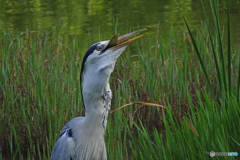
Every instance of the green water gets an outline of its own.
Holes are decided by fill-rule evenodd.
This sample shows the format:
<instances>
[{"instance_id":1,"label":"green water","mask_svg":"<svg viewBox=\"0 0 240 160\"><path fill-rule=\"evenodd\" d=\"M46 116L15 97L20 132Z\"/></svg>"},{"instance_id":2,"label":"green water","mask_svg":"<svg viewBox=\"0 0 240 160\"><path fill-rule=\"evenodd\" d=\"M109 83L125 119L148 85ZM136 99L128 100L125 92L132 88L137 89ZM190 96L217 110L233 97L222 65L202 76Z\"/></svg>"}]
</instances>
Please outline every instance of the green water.
<instances>
[{"instance_id":1,"label":"green water","mask_svg":"<svg viewBox=\"0 0 240 160\"><path fill-rule=\"evenodd\" d=\"M176 36L181 37L186 29L181 16L174 0L137 0L128 1L126 0L117 1L99 0L83 0L79 1L75 0L68 1L64 0L49 1L43 0L10 0L1 0L0 3L1 8L0 13L0 29L1 31L6 28L11 31L19 33L23 33L29 30L35 30L42 31L46 30L49 32L58 26L60 33L59 35L64 39L62 43L66 45L71 45L71 39L74 35L79 41L82 46L79 47L85 50L93 43L111 38L117 30L120 34L126 34L130 29L147 28L150 42L150 46L156 44L157 33L164 38L166 42L171 40L170 33L171 28ZM188 22L193 31L200 27L204 16L203 14L200 0L179 0L179 3ZM239 0L231 0L230 2L232 41L240 41L240 25ZM219 9L221 28L221 30L226 30L227 14L227 1L221 1ZM213 24L209 2L204 0L205 8L211 24ZM118 21L117 29L114 30L114 21ZM4 36L2 32L0 38ZM159 27L159 33L157 31Z\"/></svg>"}]
</instances>

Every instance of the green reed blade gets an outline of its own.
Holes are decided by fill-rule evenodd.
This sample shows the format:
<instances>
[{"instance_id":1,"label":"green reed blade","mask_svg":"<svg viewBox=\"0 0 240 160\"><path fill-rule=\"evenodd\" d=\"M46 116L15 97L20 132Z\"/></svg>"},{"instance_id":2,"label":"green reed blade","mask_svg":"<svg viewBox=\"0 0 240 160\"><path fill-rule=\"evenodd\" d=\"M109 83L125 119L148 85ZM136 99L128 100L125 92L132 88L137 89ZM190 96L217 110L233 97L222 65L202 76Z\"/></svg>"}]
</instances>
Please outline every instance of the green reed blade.
<instances>
[{"instance_id":1,"label":"green reed blade","mask_svg":"<svg viewBox=\"0 0 240 160\"><path fill-rule=\"evenodd\" d=\"M237 98L239 104L240 102L239 96L240 92L239 94L240 90L240 54L239 56L240 52L238 50L238 65L239 63L238 70L238 79L237 92Z\"/></svg>"},{"instance_id":2,"label":"green reed blade","mask_svg":"<svg viewBox=\"0 0 240 160\"><path fill-rule=\"evenodd\" d=\"M198 59L200 63L201 67L203 71L209 87L211 91L213 91L209 78L208 74L207 73L206 69L203 63L203 60L202 59L199 51L195 41L189 27L184 15L183 14L180 8L180 6L179 6L177 1L175 0L176 3L181 14L183 18L189 34L191 38L193 45L198 57Z\"/></svg>"},{"instance_id":3,"label":"green reed blade","mask_svg":"<svg viewBox=\"0 0 240 160\"><path fill-rule=\"evenodd\" d=\"M201 1L201 2L204 14L207 27L208 33L210 40L211 47L213 54L215 65L217 73L218 80L220 88L221 91L222 89L222 82L221 82L222 80L220 72L218 63L217 56L214 46L214 44L211 31L210 28L208 19L206 13L204 5L202 0Z\"/></svg>"},{"instance_id":4,"label":"green reed blade","mask_svg":"<svg viewBox=\"0 0 240 160\"><path fill-rule=\"evenodd\" d=\"M219 22L219 18L217 8L218 10L218 5L219 5L217 1L210 1L210 4L215 25L217 33L217 37L219 45L219 52L220 56L221 66L223 76L224 88L226 92L227 90L226 74L225 71L225 65L224 61L223 48L221 37L220 26Z\"/></svg>"},{"instance_id":5,"label":"green reed blade","mask_svg":"<svg viewBox=\"0 0 240 160\"><path fill-rule=\"evenodd\" d=\"M230 11L229 11L230 9L229 4L229 0L227 0L227 15L228 31L228 78L229 96L231 93L231 39L230 35L231 37L230 33L231 35L230 28Z\"/></svg>"}]
</instances>

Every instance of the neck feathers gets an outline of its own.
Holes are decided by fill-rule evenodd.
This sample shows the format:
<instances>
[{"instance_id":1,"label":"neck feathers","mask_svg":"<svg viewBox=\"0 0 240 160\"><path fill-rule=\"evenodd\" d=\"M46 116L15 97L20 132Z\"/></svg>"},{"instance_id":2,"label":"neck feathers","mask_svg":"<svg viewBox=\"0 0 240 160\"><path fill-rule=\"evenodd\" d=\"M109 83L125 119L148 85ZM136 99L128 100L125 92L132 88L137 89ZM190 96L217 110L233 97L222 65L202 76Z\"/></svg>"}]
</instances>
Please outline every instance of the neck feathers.
<instances>
[{"instance_id":1,"label":"neck feathers","mask_svg":"<svg viewBox=\"0 0 240 160\"><path fill-rule=\"evenodd\" d=\"M95 124L92 125L102 126L101 127L105 130L106 128L108 115L111 105L112 94L109 83L106 83L106 85L104 85L102 90L100 91L102 92L92 92L84 91L83 89L83 96L85 104L85 115L88 120Z\"/></svg>"},{"instance_id":2,"label":"neck feathers","mask_svg":"<svg viewBox=\"0 0 240 160\"><path fill-rule=\"evenodd\" d=\"M109 83L109 78L114 68L115 63L104 66L95 68L95 65L91 65L91 67L86 68L83 73L83 87L82 92L85 108L85 115L88 120L89 118L89 123L93 123L99 126L103 127L104 131L105 130L107 123L108 113L110 109L112 96L112 92L111 92Z\"/></svg>"},{"instance_id":3,"label":"neck feathers","mask_svg":"<svg viewBox=\"0 0 240 160\"><path fill-rule=\"evenodd\" d=\"M102 124L104 128L105 129L106 129L108 114L110 110L111 105L112 93L110 89L109 85L108 83L107 88L105 88L103 94L102 98L102 102L104 107L103 108L102 120Z\"/></svg>"}]
</instances>

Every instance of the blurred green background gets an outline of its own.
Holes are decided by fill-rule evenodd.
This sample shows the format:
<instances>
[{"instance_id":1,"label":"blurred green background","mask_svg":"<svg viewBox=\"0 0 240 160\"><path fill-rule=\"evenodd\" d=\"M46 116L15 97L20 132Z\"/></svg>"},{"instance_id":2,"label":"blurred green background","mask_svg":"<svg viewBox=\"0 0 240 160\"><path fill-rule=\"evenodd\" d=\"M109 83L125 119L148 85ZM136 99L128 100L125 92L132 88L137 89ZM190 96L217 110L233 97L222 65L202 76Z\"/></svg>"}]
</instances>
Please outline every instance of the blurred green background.
<instances>
[{"instance_id":1,"label":"blurred green background","mask_svg":"<svg viewBox=\"0 0 240 160\"><path fill-rule=\"evenodd\" d=\"M136 29L136 25L142 28L148 28L148 32L151 42L155 41L158 24L160 28L160 34L163 35L164 39L168 39L171 26L173 26L173 31L176 36L181 36L185 26L174 0L131 0L114 0L110 1L106 0L57 0L53 1L49 0L1 0L0 3L1 8L0 13L0 30L6 27L11 31L20 33L25 32L29 29L42 31L46 29L49 30L57 24L60 28L60 35L66 39L65 43L72 43L68 40L77 35L80 45L80 47L86 50L90 46L88 39L89 37L93 43L100 41L110 39L114 33L114 27L113 20L118 20L118 27L117 32L124 35L131 27ZM180 0L179 3L186 18L193 31L201 24L204 17L200 0ZM232 40L236 41L240 39L240 25L239 0L230 0L231 16L231 26ZM227 23L226 6L227 1L221 1L219 8L219 12L221 19L220 24L225 31ZM214 25L213 24L210 5L206 5L205 7L207 15L209 15L210 26ZM208 4L208 0L203 0L204 4ZM0 38L4 35L1 33ZM80 54L85 54L84 52Z\"/></svg>"}]
</instances>

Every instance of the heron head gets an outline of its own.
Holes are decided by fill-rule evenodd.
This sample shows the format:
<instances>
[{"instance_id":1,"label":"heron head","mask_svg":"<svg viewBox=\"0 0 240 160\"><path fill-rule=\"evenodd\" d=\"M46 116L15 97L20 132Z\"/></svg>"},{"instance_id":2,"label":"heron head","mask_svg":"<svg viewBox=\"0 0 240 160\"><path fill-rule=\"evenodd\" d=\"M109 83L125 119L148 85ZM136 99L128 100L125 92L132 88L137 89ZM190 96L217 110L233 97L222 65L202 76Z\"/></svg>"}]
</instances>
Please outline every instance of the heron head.
<instances>
[{"instance_id":1,"label":"heron head","mask_svg":"<svg viewBox=\"0 0 240 160\"><path fill-rule=\"evenodd\" d=\"M109 68L110 73L114 68L115 63L118 57L122 54L125 49L127 45L143 37L145 35L141 35L135 38L134 38L127 40L126 39L133 35L134 35L147 29L142 29L120 36L118 34L114 36L111 40L103 41L93 44L87 51L83 59L82 66L81 74L83 74L89 70L89 69L93 69L98 72L101 71L108 71Z\"/></svg>"},{"instance_id":2,"label":"heron head","mask_svg":"<svg viewBox=\"0 0 240 160\"><path fill-rule=\"evenodd\" d=\"M128 45L141 38L146 35L141 35L137 37L130 39L128 39L129 37L146 30L147 29L142 29L120 36L118 34L114 36L111 40L103 41L93 44L87 51L83 59L81 71L80 84L83 79L83 82L88 90L92 90L90 89L92 88L96 89L94 90L95 92L98 88L101 89L101 86L104 80L108 79L114 68L117 58L121 55Z\"/></svg>"}]
</instances>

